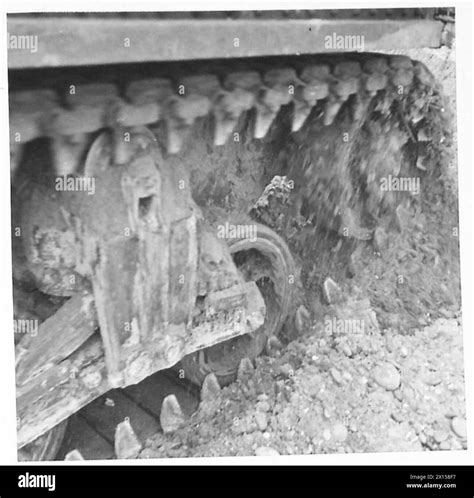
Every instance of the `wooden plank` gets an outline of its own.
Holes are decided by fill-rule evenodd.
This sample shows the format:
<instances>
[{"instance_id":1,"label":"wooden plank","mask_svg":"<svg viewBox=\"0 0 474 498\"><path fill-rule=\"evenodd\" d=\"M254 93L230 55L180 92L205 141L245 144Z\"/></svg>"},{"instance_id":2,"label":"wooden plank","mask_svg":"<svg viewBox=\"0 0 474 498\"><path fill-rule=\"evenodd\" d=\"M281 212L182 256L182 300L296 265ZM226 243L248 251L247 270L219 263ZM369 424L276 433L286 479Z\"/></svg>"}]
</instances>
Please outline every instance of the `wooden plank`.
<instances>
[{"instance_id":1,"label":"wooden plank","mask_svg":"<svg viewBox=\"0 0 474 498\"><path fill-rule=\"evenodd\" d=\"M226 19L176 20L79 18L30 18L26 17L9 18L7 24L9 40L40 40L36 47L8 51L8 68L57 67L83 65L202 59L229 58L320 53L331 51L350 51L355 49L327 49L325 42L326 37L336 33L342 36L363 37L365 51L425 47L440 47L443 22L427 20L356 20L350 19L328 20L315 19L301 20L290 19L278 20L230 20ZM128 46L123 43L127 38L132 42ZM237 47L234 39L240 40Z\"/></svg>"},{"instance_id":2,"label":"wooden plank","mask_svg":"<svg viewBox=\"0 0 474 498\"><path fill-rule=\"evenodd\" d=\"M61 450L60 455L65 455L70 451L75 449L79 450L85 460L103 460L115 458L114 448L112 443L108 441L94 430L84 418L76 414L70 419L67 431L66 441Z\"/></svg>"},{"instance_id":3,"label":"wooden plank","mask_svg":"<svg viewBox=\"0 0 474 498\"><path fill-rule=\"evenodd\" d=\"M24 338L17 347L17 384L20 385L59 362L73 353L92 335L97 327L97 320L93 297L89 294L73 296L53 315L44 321L39 327L36 335L30 335Z\"/></svg>"},{"instance_id":4,"label":"wooden plank","mask_svg":"<svg viewBox=\"0 0 474 498\"><path fill-rule=\"evenodd\" d=\"M90 404L80 411L80 415L85 418L92 428L100 434L107 440L113 444L116 426L127 417L130 419L131 425L140 441L145 442L145 440L159 430L159 424L156 418L152 416L127 397L119 390L113 390Z\"/></svg>"},{"instance_id":5,"label":"wooden plank","mask_svg":"<svg viewBox=\"0 0 474 498\"><path fill-rule=\"evenodd\" d=\"M149 377L139 384L127 387L124 391L124 394L149 412L159 418L163 399L170 394L174 394L180 404L184 414L189 417L197 408L199 403L199 395L195 386L185 384L181 381L177 382L179 373L171 370L165 372L159 372ZM176 376L176 381L171 377Z\"/></svg>"}]
</instances>

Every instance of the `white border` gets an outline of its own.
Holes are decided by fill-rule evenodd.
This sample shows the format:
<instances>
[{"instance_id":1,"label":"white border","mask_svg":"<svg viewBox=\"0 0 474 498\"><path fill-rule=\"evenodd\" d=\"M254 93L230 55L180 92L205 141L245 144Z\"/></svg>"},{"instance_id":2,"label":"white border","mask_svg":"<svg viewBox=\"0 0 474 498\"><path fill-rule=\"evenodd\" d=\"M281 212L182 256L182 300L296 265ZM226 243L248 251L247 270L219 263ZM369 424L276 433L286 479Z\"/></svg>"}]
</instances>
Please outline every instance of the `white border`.
<instances>
[{"instance_id":1,"label":"white border","mask_svg":"<svg viewBox=\"0 0 474 498\"><path fill-rule=\"evenodd\" d=\"M452 6L456 7L456 37L457 77L459 194L461 225L461 255L463 319L469 450L448 452L414 452L370 453L267 457L237 457L166 459L127 461L126 465L184 465L193 464L246 465L250 464L319 465L474 465L473 361L474 357L472 336L474 329L473 310L474 284L469 277L474 275L474 266L472 257L474 253L473 196L474 189L472 151L472 43L473 11L470 1L429 2L422 0L414 1L358 1L332 2L264 0L242 0L237 3L233 0L201 0L197 3L185 0L151 1L92 0L86 1L7 1L1 8L2 17L0 21L0 145L0 156L3 166L0 170L0 231L2 235L0 245L0 349L0 464L16 464L16 443L14 357L11 329L12 319L10 201L9 152L6 46L6 12L63 11L121 11L210 10L280 10L327 8L382 8ZM118 461L102 461L97 464L125 465ZM62 462L53 462L40 465L55 465ZM63 462L70 465L78 463Z\"/></svg>"}]
</instances>

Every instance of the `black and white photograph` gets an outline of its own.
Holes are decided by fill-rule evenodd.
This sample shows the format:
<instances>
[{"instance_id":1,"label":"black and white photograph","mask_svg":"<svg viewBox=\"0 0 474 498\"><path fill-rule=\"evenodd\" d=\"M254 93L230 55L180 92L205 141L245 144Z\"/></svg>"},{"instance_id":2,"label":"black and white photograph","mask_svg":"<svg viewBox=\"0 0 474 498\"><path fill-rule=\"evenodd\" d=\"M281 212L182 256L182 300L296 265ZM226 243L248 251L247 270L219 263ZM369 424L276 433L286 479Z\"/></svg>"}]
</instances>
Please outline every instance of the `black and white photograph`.
<instances>
[{"instance_id":1,"label":"black and white photograph","mask_svg":"<svg viewBox=\"0 0 474 498\"><path fill-rule=\"evenodd\" d=\"M10 12L6 15L11 228L6 244L11 252L11 280L4 283L12 296L13 324L2 327L14 353L14 369L17 452L17 462L139 461L225 457L265 457L274 463L287 456L390 454L402 455L437 453L463 455L468 449L465 334L473 332L463 326L461 290L458 114L469 112L457 96L457 8L449 7L382 5L367 7L289 9L282 9L228 10L142 10Z\"/></svg>"}]
</instances>

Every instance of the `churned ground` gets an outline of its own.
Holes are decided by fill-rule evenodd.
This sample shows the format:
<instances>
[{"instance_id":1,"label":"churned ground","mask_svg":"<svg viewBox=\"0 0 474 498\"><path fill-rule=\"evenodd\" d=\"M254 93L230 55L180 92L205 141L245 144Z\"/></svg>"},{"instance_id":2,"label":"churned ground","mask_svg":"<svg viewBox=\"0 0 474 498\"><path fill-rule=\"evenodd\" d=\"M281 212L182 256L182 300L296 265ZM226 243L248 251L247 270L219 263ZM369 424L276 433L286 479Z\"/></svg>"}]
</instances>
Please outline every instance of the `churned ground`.
<instances>
[{"instance_id":1,"label":"churned ground","mask_svg":"<svg viewBox=\"0 0 474 498\"><path fill-rule=\"evenodd\" d=\"M338 246L335 241L328 240L308 267L324 268L323 272L313 275L303 267L303 278L306 290L305 301L313 319L301 332L287 331L281 345L277 344L258 360L254 371L249 371L210 400L203 402L184 428L170 434L157 433L146 441L140 458L211 456L224 456L443 450L461 450L467 447L465 414L463 341L461 321L458 221L455 146L451 145L445 162L438 173L425 176L416 209L402 219L398 230L379 234L375 242L344 243ZM426 63L443 86L451 107L455 108L454 52L444 48L440 50L425 50L407 54ZM324 300L320 282L328 276L336 281L339 288L331 304Z\"/></svg>"}]
</instances>

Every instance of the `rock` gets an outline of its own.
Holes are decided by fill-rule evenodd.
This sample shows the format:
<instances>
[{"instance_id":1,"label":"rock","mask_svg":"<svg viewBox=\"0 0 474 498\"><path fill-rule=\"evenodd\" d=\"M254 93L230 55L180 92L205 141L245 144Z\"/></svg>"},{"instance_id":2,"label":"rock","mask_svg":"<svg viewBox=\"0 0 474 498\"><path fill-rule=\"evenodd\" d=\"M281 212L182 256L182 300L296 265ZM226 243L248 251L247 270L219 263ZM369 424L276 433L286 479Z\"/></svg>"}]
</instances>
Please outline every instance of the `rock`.
<instances>
[{"instance_id":1,"label":"rock","mask_svg":"<svg viewBox=\"0 0 474 498\"><path fill-rule=\"evenodd\" d=\"M396 368L390 363L386 362L380 362L374 369L372 373L374 381L379 385L387 390L392 391L396 390L400 385L400 381L401 379L400 374Z\"/></svg>"},{"instance_id":2,"label":"rock","mask_svg":"<svg viewBox=\"0 0 474 498\"><path fill-rule=\"evenodd\" d=\"M339 385L341 385L343 382L343 378L339 370L334 367L333 366L330 370L331 377L332 377L335 382Z\"/></svg>"},{"instance_id":3,"label":"rock","mask_svg":"<svg viewBox=\"0 0 474 498\"><path fill-rule=\"evenodd\" d=\"M345 370L342 374L343 379L349 382L353 380L353 378L350 372L346 371Z\"/></svg>"},{"instance_id":4,"label":"rock","mask_svg":"<svg viewBox=\"0 0 474 498\"><path fill-rule=\"evenodd\" d=\"M320 432L320 422L318 418L312 413L307 412L303 415L300 420L298 425L298 429L306 435L307 437L312 438L319 436Z\"/></svg>"},{"instance_id":5,"label":"rock","mask_svg":"<svg viewBox=\"0 0 474 498\"><path fill-rule=\"evenodd\" d=\"M441 442L439 446L440 450L450 450L451 448L451 443L450 445L449 441L445 440L446 441Z\"/></svg>"},{"instance_id":6,"label":"rock","mask_svg":"<svg viewBox=\"0 0 474 498\"><path fill-rule=\"evenodd\" d=\"M392 412L391 415L392 419L400 424L403 420L404 419L402 414L398 412Z\"/></svg>"},{"instance_id":7,"label":"rock","mask_svg":"<svg viewBox=\"0 0 474 498\"><path fill-rule=\"evenodd\" d=\"M346 356L351 357L352 355L352 351L350 347L347 345L345 344L341 346L341 350Z\"/></svg>"},{"instance_id":8,"label":"rock","mask_svg":"<svg viewBox=\"0 0 474 498\"><path fill-rule=\"evenodd\" d=\"M467 439L467 430L466 421L465 419L458 416L455 416L451 421L451 428L456 435L460 438L463 439Z\"/></svg>"},{"instance_id":9,"label":"rock","mask_svg":"<svg viewBox=\"0 0 474 498\"><path fill-rule=\"evenodd\" d=\"M105 406L110 407L115 407L115 403L113 399L107 397L104 402Z\"/></svg>"},{"instance_id":10,"label":"rock","mask_svg":"<svg viewBox=\"0 0 474 498\"><path fill-rule=\"evenodd\" d=\"M260 412L268 412L271 410L271 406L270 405L267 401L259 401L256 406L256 410Z\"/></svg>"},{"instance_id":11,"label":"rock","mask_svg":"<svg viewBox=\"0 0 474 498\"><path fill-rule=\"evenodd\" d=\"M284 363L286 364L280 365L277 369L277 374L282 376L288 378L292 377L294 373L293 367L288 363Z\"/></svg>"},{"instance_id":12,"label":"rock","mask_svg":"<svg viewBox=\"0 0 474 498\"><path fill-rule=\"evenodd\" d=\"M338 442L342 442L346 440L348 433L347 428L341 423L336 423L332 428L332 433L334 440Z\"/></svg>"},{"instance_id":13,"label":"rock","mask_svg":"<svg viewBox=\"0 0 474 498\"><path fill-rule=\"evenodd\" d=\"M270 356L274 356L277 352L282 350L283 346L280 340L275 336L271 336L268 340L266 344L265 349L266 354Z\"/></svg>"},{"instance_id":14,"label":"rock","mask_svg":"<svg viewBox=\"0 0 474 498\"><path fill-rule=\"evenodd\" d=\"M145 448L142 452L141 450L140 457L142 459L159 458L162 456L160 452L154 449L150 448Z\"/></svg>"},{"instance_id":15,"label":"rock","mask_svg":"<svg viewBox=\"0 0 474 498\"><path fill-rule=\"evenodd\" d=\"M255 451L255 455L258 456L279 456L279 452L273 448L265 446L260 446L262 447L258 447Z\"/></svg>"},{"instance_id":16,"label":"rock","mask_svg":"<svg viewBox=\"0 0 474 498\"><path fill-rule=\"evenodd\" d=\"M207 439L209 439L212 434L210 429L206 424L202 424L197 428L197 432L200 437L206 440Z\"/></svg>"},{"instance_id":17,"label":"rock","mask_svg":"<svg viewBox=\"0 0 474 498\"><path fill-rule=\"evenodd\" d=\"M325 299L328 304L337 304L343 302L344 298L342 291L335 281L328 277L324 282L323 287L323 292Z\"/></svg>"},{"instance_id":18,"label":"rock","mask_svg":"<svg viewBox=\"0 0 474 498\"><path fill-rule=\"evenodd\" d=\"M433 437L435 441L439 444L448 439L449 435L447 431L441 430L436 430Z\"/></svg>"},{"instance_id":19,"label":"rock","mask_svg":"<svg viewBox=\"0 0 474 498\"><path fill-rule=\"evenodd\" d=\"M425 375L424 380L425 384L426 384L430 386L435 386L441 383L442 381L442 376L440 372L436 371L431 371L433 372L429 372Z\"/></svg>"},{"instance_id":20,"label":"rock","mask_svg":"<svg viewBox=\"0 0 474 498\"><path fill-rule=\"evenodd\" d=\"M261 432L265 431L268 425L267 417L265 413L261 412L256 412L254 416L258 428Z\"/></svg>"}]
</instances>

